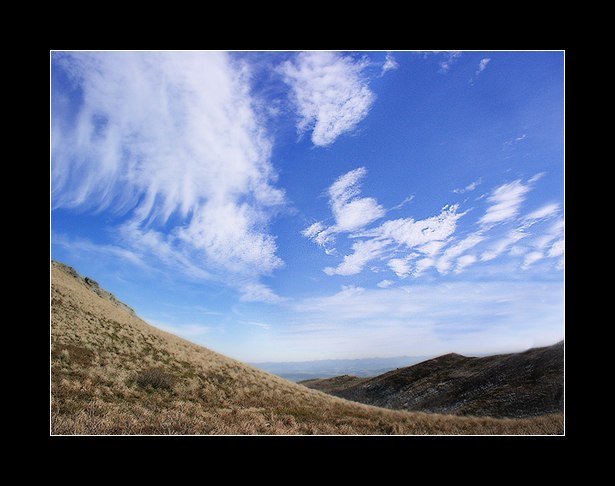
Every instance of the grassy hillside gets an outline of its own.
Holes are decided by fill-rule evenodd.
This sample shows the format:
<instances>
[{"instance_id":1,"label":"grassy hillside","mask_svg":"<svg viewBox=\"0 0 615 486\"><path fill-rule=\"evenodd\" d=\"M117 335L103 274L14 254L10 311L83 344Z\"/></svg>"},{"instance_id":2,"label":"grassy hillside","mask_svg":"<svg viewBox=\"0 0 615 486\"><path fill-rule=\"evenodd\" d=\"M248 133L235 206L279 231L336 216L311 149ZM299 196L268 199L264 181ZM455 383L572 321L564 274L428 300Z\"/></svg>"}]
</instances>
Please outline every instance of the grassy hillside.
<instances>
[{"instance_id":1,"label":"grassy hillside","mask_svg":"<svg viewBox=\"0 0 615 486\"><path fill-rule=\"evenodd\" d=\"M552 434L563 433L563 420L561 414L520 420L461 417L389 410L353 403L279 378L152 327L134 315L132 311L91 280L82 278L70 267L52 261L51 346L51 424L53 434Z\"/></svg>"},{"instance_id":2,"label":"grassy hillside","mask_svg":"<svg viewBox=\"0 0 615 486\"><path fill-rule=\"evenodd\" d=\"M309 387L340 397L364 403L388 408L465 415L504 417L524 417L564 412L564 346L561 342L552 346L532 349L522 353L489 356L480 358L449 354L425 361L415 365L394 370L372 378L342 376L330 379L308 380L301 383Z\"/></svg>"}]
</instances>

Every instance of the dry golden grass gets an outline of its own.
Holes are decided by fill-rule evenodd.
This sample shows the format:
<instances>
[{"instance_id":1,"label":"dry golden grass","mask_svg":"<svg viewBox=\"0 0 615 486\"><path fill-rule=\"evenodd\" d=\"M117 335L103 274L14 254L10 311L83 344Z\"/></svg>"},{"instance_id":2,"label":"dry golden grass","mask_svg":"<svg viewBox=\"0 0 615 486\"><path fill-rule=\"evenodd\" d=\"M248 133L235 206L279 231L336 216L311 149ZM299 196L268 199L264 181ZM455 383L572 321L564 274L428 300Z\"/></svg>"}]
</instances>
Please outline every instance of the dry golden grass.
<instances>
[{"instance_id":1,"label":"dry golden grass","mask_svg":"<svg viewBox=\"0 0 615 486\"><path fill-rule=\"evenodd\" d=\"M82 279L72 273L69 267L52 262L52 318L51 331L52 353L51 418L52 434L562 434L564 417L556 415L517 420L449 416L382 409L339 399L274 376L152 327L103 294L94 292Z\"/></svg>"}]
</instances>

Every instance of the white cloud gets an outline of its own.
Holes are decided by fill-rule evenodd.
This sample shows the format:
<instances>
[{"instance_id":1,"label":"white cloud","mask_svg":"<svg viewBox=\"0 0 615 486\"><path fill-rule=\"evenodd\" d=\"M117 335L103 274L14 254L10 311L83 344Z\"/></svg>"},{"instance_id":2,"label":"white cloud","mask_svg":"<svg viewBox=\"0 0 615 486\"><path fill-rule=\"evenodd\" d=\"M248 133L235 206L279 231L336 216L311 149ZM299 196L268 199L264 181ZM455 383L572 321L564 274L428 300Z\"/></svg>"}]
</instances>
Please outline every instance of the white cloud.
<instances>
[{"instance_id":1,"label":"white cloud","mask_svg":"<svg viewBox=\"0 0 615 486\"><path fill-rule=\"evenodd\" d=\"M519 245L515 245L511 247L509 254L512 256L519 256L524 255L529 251L529 247Z\"/></svg>"},{"instance_id":2,"label":"white cloud","mask_svg":"<svg viewBox=\"0 0 615 486\"><path fill-rule=\"evenodd\" d=\"M441 51L445 54L445 59L439 63L440 70L438 71L442 74L447 74L451 67L461 56L461 51ZM437 50L433 52L438 52Z\"/></svg>"},{"instance_id":3,"label":"white cloud","mask_svg":"<svg viewBox=\"0 0 615 486\"><path fill-rule=\"evenodd\" d=\"M427 257L421 259L417 261L415 266L414 275L416 277L420 276L424 271L430 268L435 266L436 262L437 261L433 258Z\"/></svg>"},{"instance_id":4,"label":"white cloud","mask_svg":"<svg viewBox=\"0 0 615 486\"><path fill-rule=\"evenodd\" d=\"M482 178L479 178L479 179L469 184L463 188L457 188L452 191L457 194L461 194L475 190L478 185L480 185L482 181Z\"/></svg>"},{"instance_id":5,"label":"white cloud","mask_svg":"<svg viewBox=\"0 0 615 486\"><path fill-rule=\"evenodd\" d=\"M400 244L407 246L409 248L420 247L434 241L443 241L453 234L456 228L456 224L458 219L467 213L458 213L459 204L443 207L439 215L416 221L412 218L404 218L387 221L377 228L361 233L362 236L373 236L381 238L389 238Z\"/></svg>"},{"instance_id":6,"label":"white cloud","mask_svg":"<svg viewBox=\"0 0 615 486\"><path fill-rule=\"evenodd\" d=\"M446 242L441 240L434 240L422 245L418 248L420 252L430 257L435 257L446 244Z\"/></svg>"},{"instance_id":7,"label":"white cloud","mask_svg":"<svg viewBox=\"0 0 615 486\"><path fill-rule=\"evenodd\" d=\"M473 263L477 261L477 260L476 256L472 255L465 255L457 259L457 265L455 271L455 273L460 273L468 266Z\"/></svg>"},{"instance_id":8,"label":"white cloud","mask_svg":"<svg viewBox=\"0 0 615 486\"><path fill-rule=\"evenodd\" d=\"M448 273L452 265L451 261L461 255L481 242L486 238L480 234L472 234L446 250L441 257L437 260L436 267L438 271L443 274ZM458 271L464 268L458 266ZM475 259L468 263L472 263Z\"/></svg>"},{"instance_id":9,"label":"white cloud","mask_svg":"<svg viewBox=\"0 0 615 486\"><path fill-rule=\"evenodd\" d=\"M341 285L341 291L336 294L339 298L353 298L362 295L366 289L358 286L352 285Z\"/></svg>"},{"instance_id":10,"label":"white cloud","mask_svg":"<svg viewBox=\"0 0 615 486\"><path fill-rule=\"evenodd\" d=\"M275 255L276 246L274 237L258 231L256 226L262 216L252 207L245 203L213 201L204 204L195 211L190 225L177 231L178 239L187 243L193 248L203 251L208 257L210 264L226 269L238 274L245 273L247 269L257 269L261 273L267 274L282 265L282 261Z\"/></svg>"},{"instance_id":11,"label":"white cloud","mask_svg":"<svg viewBox=\"0 0 615 486\"><path fill-rule=\"evenodd\" d=\"M547 254L548 257L556 257L560 256L564 254L565 247L563 239L557 241L552 245Z\"/></svg>"},{"instance_id":12,"label":"white cloud","mask_svg":"<svg viewBox=\"0 0 615 486\"><path fill-rule=\"evenodd\" d=\"M394 281L385 279L377 283L377 286L380 288L384 289L389 287L393 285L394 283Z\"/></svg>"},{"instance_id":13,"label":"white cloud","mask_svg":"<svg viewBox=\"0 0 615 486\"><path fill-rule=\"evenodd\" d=\"M351 57L332 52L301 52L294 60L285 62L280 69L285 81L292 89L293 99L299 118L297 128L300 134L312 129L312 142L317 146L329 146L341 135L354 129L361 120L367 115L375 97L369 88L363 74L368 61L355 61Z\"/></svg>"},{"instance_id":14,"label":"white cloud","mask_svg":"<svg viewBox=\"0 0 615 486\"><path fill-rule=\"evenodd\" d=\"M366 168L362 167L351 171L337 179L329 189L330 202L333 214L336 221L335 232L344 232L355 231L384 216L385 212L384 208L378 204L374 198L358 197L360 193L360 183L367 173Z\"/></svg>"},{"instance_id":15,"label":"white cloud","mask_svg":"<svg viewBox=\"0 0 615 486\"><path fill-rule=\"evenodd\" d=\"M397 69L399 66L392 54L389 52L387 52L385 62L382 67L381 76L383 76L386 72Z\"/></svg>"},{"instance_id":16,"label":"white cloud","mask_svg":"<svg viewBox=\"0 0 615 486\"><path fill-rule=\"evenodd\" d=\"M184 269L191 268L191 276L212 277L228 282L227 273L257 278L281 266L274 239L267 231L268 222L278 207L284 203L284 193L274 186L276 175L270 161L271 141L258 122L250 94L249 71L222 52L75 52L55 55L52 70L64 70L81 90L82 102L78 108L60 103L52 104L52 199L54 208L108 208L128 214L129 223L118 230L127 249L137 248L163 260L185 260Z\"/></svg>"},{"instance_id":17,"label":"white cloud","mask_svg":"<svg viewBox=\"0 0 615 486\"><path fill-rule=\"evenodd\" d=\"M544 250L550 243L559 238L563 237L564 225L564 219L560 218L548 227L545 232L533 240L532 245L535 248L539 250Z\"/></svg>"},{"instance_id":18,"label":"white cloud","mask_svg":"<svg viewBox=\"0 0 615 486\"><path fill-rule=\"evenodd\" d=\"M530 236L529 229L535 224L545 221L554 217L559 213L560 208L559 204L550 203L543 206L527 215L521 219L521 225L517 228L511 230L503 237L481 254L480 261L488 261L494 259L503 253L513 245L522 239ZM542 234L533 240L532 247L542 249L550 243L555 238L559 235L562 227L557 223L549 228ZM511 253L516 256L525 253L528 249L524 247L513 247L516 249Z\"/></svg>"},{"instance_id":19,"label":"white cloud","mask_svg":"<svg viewBox=\"0 0 615 486\"><path fill-rule=\"evenodd\" d=\"M317 244L323 247L328 254L333 254L334 250L329 246L335 239L335 235L341 233L352 233L351 237L368 238L367 242L374 242L369 246L363 243L353 245L354 254L344 256L344 261L337 268L327 267L324 271L330 275L336 274L349 275L360 272L366 263L382 253L385 248L395 243L402 245L410 249L414 248L428 256L434 256L454 232L457 220L467 213L458 213L459 204L443 207L439 215L416 221L412 218L403 218L385 221L382 225L368 230L362 229L385 215L386 211L374 198L360 197L360 183L367 173L366 168L362 167L344 174L335 181L328 190L329 202L335 221L334 225L327 227L320 222L314 223L302 231L302 235L313 240Z\"/></svg>"},{"instance_id":20,"label":"white cloud","mask_svg":"<svg viewBox=\"0 0 615 486\"><path fill-rule=\"evenodd\" d=\"M360 197L360 183L367 173L366 168L362 167L351 171L339 177L328 189L329 202L335 221L334 225L327 227L320 222L316 222L302 231L302 235L312 240L325 249L326 254L332 254L335 250L330 246L335 240L335 235L339 233L356 231L362 228L385 215L386 211L375 199L367 197Z\"/></svg>"},{"instance_id":21,"label":"white cloud","mask_svg":"<svg viewBox=\"0 0 615 486\"><path fill-rule=\"evenodd\" d=\"M481 254L480 259L482 261L489 261L494 259L503 253L518 241L528 236L522 229L515 229L510 231L503 237Z\"/></svg>"},{"instance_id":22,"label":"white cloud","mask_svg":"<svg viewBox=\"0 0 615 486\"><path fill-rule=\"evenodd\" d=\"M519 142L527 138L527 133L526 135L525 133L521 135L504 142L504 146L507 147L511 147L518 142ZM544 175L544 173L540 173L535 176L531 179L530 178L530 183L535 182L539 179Z\"/></svg>"},{"instance_id":23,"label":"white cloud","mask_svg":"<svg viewBox=\"0 0 615 486\"><path fill-rule=\"evenodd\" d=\"M521 267L523 270L527 269L534 263L538 261L544 257L543 253L539 251L533 251L527 254L526 254Z\"/></svg>"},{"instance_id":24,"label":"white cloud","mask_svg":"<svg viewBox=\"0 0 615 486\"><path fill-rule=\"evenodd\" d=\"M408 259L393 258L388 261L388 265L399 278L404 278L409 275L411 271L410 268Z\"/></svg>"},{"instance_id":25,"label":"white cloud","mask_svg":"<svg viewBox=\"0 0 615 486\"><path fill-rule=\"evenodd\" d=\"M331 230L323 225L322 222L317 222L300 232L302 235L310 239L323 248L326 254L334 254L336 250L328 245L334 244L335 238Z\"/></svg>"},{"instance_id":26,"label":"white cloud","mask_svg":"<svg viewBox=\"0 0 615 486\"><path fill-rule=\"evenodd\" d=\"M301 233L324 248L327 254L332 255L336 252L330 246L339 234L346 233L349 240L362 239L352 244L352 253L345 255L337 267L328 266L322 270L329 275L355 275L361 272L369 262L377 258L401 280L410 276L417 278L433 266L439 274L461 273L474 263L491 261L508 251L510 256L517 257L522 268L526 269L534 263L537 255L528 253L537 252L544 256L552 241L562 237L563 218L545 229L543 223L560 214L560 205L553 203L546 204L520 218L519 210L533 184L540 177L534 176L527 184L519 180L498 186L489 193L487 211L478 219L479 229L461 239L455 237L459 219L469 213L469 209L461 213L459 204L444 206L438 215L419 220L410 217L386 220L377 226L372 223L385 215L385 211L375 199L360 197L360 183L367 173L363 167L349 172L338 178L328 190L329 202L336 223L328 227L321 222L313 223ZM534 236L528 230L535 225L540 229ZM468 186L463 190L470 190L480 183L480 179ZM521 239L528 239L527 246L516 246ZM503 223L502 231L493 231L497 223ZM464 254L476 246L478 250L472 255ZM371 270L381 272L384 266L376 266ZM553 251L555 256L559 256L557 245ZM517 228L505 229L514 223Z\"/></svg>"},{"instance_id":27,"label":"white cloud","mask_svg":"<svg viewBox=\"0 0 615 486\"><path fill-rule=\"evenodd\" d=\"M167 237L160 232L153 229L143 229L138 223L133 221L125 224L118 228L118 237L133 250L142 256L142 258L155 261L155 265L164 264L169 270L180 273L193 279L202 280L216 279L214 275L209 271L205 269L198 257L194 257L194 251L186 247L178 248L172 238Z\"/></svg>"},{"instance_id":28,"label":"white cloud","mask_svg":"<svg viewBox=\"0 0 615 486\"><path fill-rule=\"evenodd\" d=\"M405 205L410 202L414 199L414 195L411 195L405 198L405 199L395 206L389 209L392 210L398 210L402 208Z\"/></svg>"},{"instance_id":29,"label":"white cloud","mask_svg":"<svg viewBox=\"0 0 615 486\"><path fill-rule=\"evenodd\" d=\"M315 237L326 228L325 227L321 222L315 222L307 228L302 231L301 234L306 237L309 238L313 238Z\"/></svg>"},{"instance_id":30,"label":"white cloud","mask_svg":"<svg viewBox=\"0 0 615 486\"><path fill-rule=\"evenodd\" d=\"M240 285L240 300L246 302L252 302L279 303L285 300L285 299L279 296L271 289L267 286L259 282L252 282Z\"/></svg>"},{"instance_id":31,"label":"white cloud","mask_svg":"<svg viewBox=\"0 0 615 486\"><path fill-rule=\"evenodd\" d=\"M559 218L559 219L552 223L548 230L549 235L550 234L559 234L563 233L565 225L565 222L563 217Z\"/></svg>"},{"instance_id":32,"label":"white cloud","mask_svg":"<svg viewBox=\"0 0 615 486\"><path fill-rule=\"evenodd\" d=\"M388 241L369 240L365 241L360 241L356 242L352 245L353 253L345 256L343 260L336 268L326 267L323 271L328 275L354 275L360 273L368 262L381 255L384 248L388 245Z\"/></svg>"},{"instance_id":33,"label":"white cloud","mask_svg":"<svg viewBox=\"0 0 615 486\"><path fill-rule=\"evenodd\" d=\"M530 189L529 185L525 185L519 180L502 185L496 188L487 199L491 204L479 222L482 226L497 224L512 219L517 216L520 206L525 201L526 196Z\"/></svg>"},{"instance_id":34,"label":"white cloud","mask_svg":"<svg viewBox=\"0 0 615 486\"><path fill-rule=\"evenodd\" d=\"M336 267L325 267L324 272L329 275L353 275L361 272L368 262L379 257L387 259L389 250L393 251L394 244L419 252L408 257L389 259L387 265L402 279L411 273L410 260L422 254L427 257L416 267L415 276L435 264L432 260L446 244L451 235L455 232L457 220L465 214L458 212L459 205L444 206L439 215L416 221L412 217L386 221L378 227L362 230L366 226L385 215L385 210L372 198L360 197L360 182L366 174L365 168L358 168L339 177L329 188L329 203L335 219L335 225L326 227L320 222L314 223L302 231L303 235L323 247L328 255L335 252L329 245L334 241L335 235L343 232L350 233L352 238L367 238L352 245L353 253L344 256L343 261Z\"/></svg>"},{"instance_id":35,"label":"white cloud","mask_svg":"<svg viewBox=\"0 0 615 486\"><path fill-rule=\"evenodd\" d=\"M529 183L531 184L536 182L543 178L546 174L546 172L542 172L535 174L531 179L530 177ZM526 137L525 133L522 137L515 139L518 140L522 140Z\"/></svg>"},{"instance_id":36,"label":"white cloud","mask_svg":"<svg viewBox=\"0 0 615 486\"><path fill-rule=\"evenodd\" d=\"M470 84L473 85L478 77L487 67L491 60L491 58L486 57L488 58L483 58L479 63L479 64L478 68L474 74L474 75L470 80Z\"/></svg>"},{"instance_id":37,"label":"white cloud","mask_svg":"<svg viewBox=\"0 0 615 486\"><path fill-rule=\"evenodd\" d=\"M491 60L491 58L484 58L479 62L479 66L478 69L475 74L478 75L484 71L487 67L489 63Z\"/></svg>"},{"instance_id":38,"label":"white cloud","mask_svg":"<svg viewBox=\"0 0 615 486\"><path fill-rule=\"evenodd\" d=\"M524 219L526 223L532 224L538 221L545 220L550 218L556 215L559 211L560 205L555 203L551 203L543 206L540 208L527 215Z\"/></svg>"},{"instance_id":39,"label":"white cloud","mask_svg":"<svg viewBox=\"0 0 615 486\"><path fill-rule=\"evenodd\" d=\"M400 278L404 278L411 273L409 260L422 253L428 257L415 269L415 276L419 274L434 263L429 259L435 256L446 243L447 239L455 232L457 220L467 213L458 213L459 205L444 206L439 215L421 220L416 221L412 218L404 218L387 221L378 227L358 233L354 236L367 237L382 244L382 249L393 244L402 245L408 249L420 252L405 258L393 258L388 261L388 265Z\"/></svg>"}]
</instances>

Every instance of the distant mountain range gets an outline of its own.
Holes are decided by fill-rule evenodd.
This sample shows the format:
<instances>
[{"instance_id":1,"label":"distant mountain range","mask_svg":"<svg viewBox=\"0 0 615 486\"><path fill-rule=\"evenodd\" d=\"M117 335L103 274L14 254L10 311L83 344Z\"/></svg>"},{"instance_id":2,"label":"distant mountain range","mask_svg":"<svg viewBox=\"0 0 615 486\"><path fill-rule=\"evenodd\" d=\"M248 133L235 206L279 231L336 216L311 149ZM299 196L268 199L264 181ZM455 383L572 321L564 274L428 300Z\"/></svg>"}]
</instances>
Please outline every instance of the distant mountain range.
<instances>
[{"instance_id":1,"label":"distant mountain range","mask_svg":"<svg viewBox=\"0 0 615 486\"><path fill-rule=\"evenodd\" d=\"M316 378L329 378L341 375L351 375L359 377L366 377L375 376L397 368L404 367L423 361L430 356L420 356L416 357L400 356L400 357L352 359L338 359L292 362L272 362L250 363L251 365L286 379L294 381L310 380Z\"/></svg>"},{"instance_id":2,"label":"distant mountain range","mask_svg":"<svg viewBox=\"0 0 615 486\"><path fill-rule=\"evenodd\" d=\"M467 357L457 354L448 354L371 378L344 375L333 378L302 381L303 385L343 398L367 404L389 408L447 414L504 417L524 417L563 412L564 400L564 341L549 347L537 348L520 353L480 357Z\"/></svg>"}]
</instances>

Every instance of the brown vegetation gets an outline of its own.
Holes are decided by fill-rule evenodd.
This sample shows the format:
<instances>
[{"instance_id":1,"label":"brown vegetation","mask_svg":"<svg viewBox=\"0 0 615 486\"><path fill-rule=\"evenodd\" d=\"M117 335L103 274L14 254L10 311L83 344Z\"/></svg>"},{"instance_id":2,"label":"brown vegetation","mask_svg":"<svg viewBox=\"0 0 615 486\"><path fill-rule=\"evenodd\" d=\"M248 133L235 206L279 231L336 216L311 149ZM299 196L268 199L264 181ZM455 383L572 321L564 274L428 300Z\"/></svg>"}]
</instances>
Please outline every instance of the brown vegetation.
<instances>
[{"instance_id":1,"label":"brown vegetation","mask_svg":"<svg viewBox=\"0 0 615 486\"><path fill-rule=\"evenodd\" d=\"M138 318L112 296L87 282L69 267L52 262L51 383L51 425L53 434L558 434L563 432L563 418L560 414L524 419L504 419L461 417L389 410L350 402L279 378L152 327Z\"/></svg>"}]
</instances>

